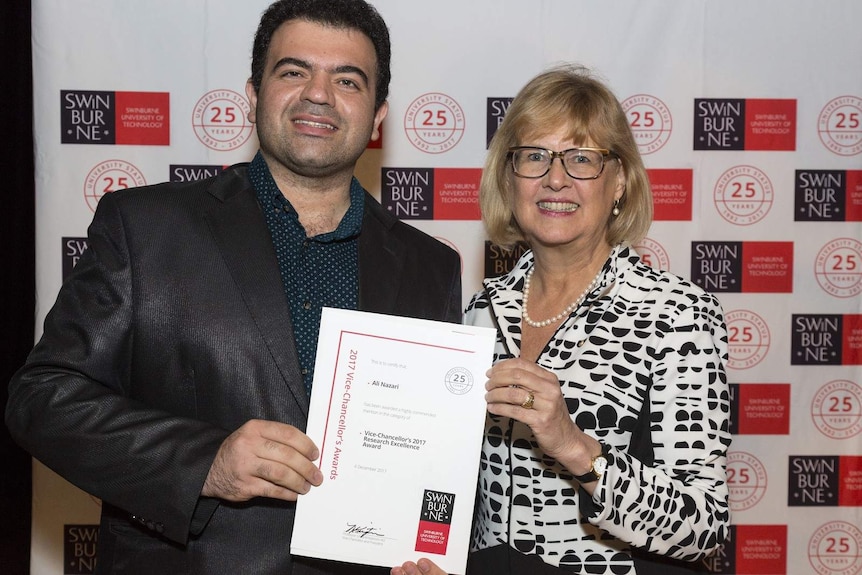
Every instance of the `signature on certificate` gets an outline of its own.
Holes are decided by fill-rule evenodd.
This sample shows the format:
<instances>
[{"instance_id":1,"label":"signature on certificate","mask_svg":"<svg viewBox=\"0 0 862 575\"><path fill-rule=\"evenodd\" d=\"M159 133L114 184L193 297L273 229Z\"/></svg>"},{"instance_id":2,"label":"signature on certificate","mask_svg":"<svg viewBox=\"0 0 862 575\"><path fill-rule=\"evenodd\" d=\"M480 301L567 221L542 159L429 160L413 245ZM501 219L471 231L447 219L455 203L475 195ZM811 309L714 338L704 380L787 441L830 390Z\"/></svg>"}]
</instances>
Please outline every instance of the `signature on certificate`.
<instances>
[{"instance_id":1,"label":"signature on certificate","mask_svg":"<svg viewBox=\"0 0 862 575\"><path fill-rule=\"evenodd\" d=\"M348 523L344 533L349 534L363 538L367 536L384 537L386 536L377 528L369 526L361 526L356 524Z\"/></svg>"}]
</instances>

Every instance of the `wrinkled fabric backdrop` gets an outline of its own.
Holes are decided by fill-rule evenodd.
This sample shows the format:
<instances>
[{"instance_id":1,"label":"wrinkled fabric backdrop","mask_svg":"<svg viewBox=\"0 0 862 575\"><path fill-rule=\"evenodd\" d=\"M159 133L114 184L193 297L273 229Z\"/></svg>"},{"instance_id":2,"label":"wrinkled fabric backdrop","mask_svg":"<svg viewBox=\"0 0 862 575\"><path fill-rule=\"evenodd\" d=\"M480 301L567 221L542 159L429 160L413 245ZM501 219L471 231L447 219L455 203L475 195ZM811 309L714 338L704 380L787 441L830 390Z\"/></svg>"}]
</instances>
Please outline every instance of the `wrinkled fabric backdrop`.
<instances>
[{"instance_id":1,"label":"wrinkled fabric backdrop","mask_svg":"<svg viewBox=\"0 0 862 575\"><path fill-rule=\"evenodd\" d=\"M393 36L393 79L382 145L369 148L360 162L358 177L393 213L457 248L463 258L465 303L485 276L506 272L517 257L486 244L476 205L476 190L488 140L518 89L531 77L551 64L568 61L593 67L623 102L647 165L655 196L656 220L638 251L653 265L690 278L720 297L728 323L731 355L728 372L734 395L734 441L728 457L734 528L730 542L710 566L716 573L862 573L862 272L862 3L839 0L814 5L800 0L593 1L438 0L432 3L376 0ZM205 1L128 3L118 0L40 1L32 3L36 161L37 332L63 278L86 246L86 229L100 196L117 189L169 180L203 178L232 163L250 160L257 148L244 91L253 33L266 0L243 3ZM100 502L36 464L33 483L32 574L91 573Z\"/></svg>"}]
</instances>

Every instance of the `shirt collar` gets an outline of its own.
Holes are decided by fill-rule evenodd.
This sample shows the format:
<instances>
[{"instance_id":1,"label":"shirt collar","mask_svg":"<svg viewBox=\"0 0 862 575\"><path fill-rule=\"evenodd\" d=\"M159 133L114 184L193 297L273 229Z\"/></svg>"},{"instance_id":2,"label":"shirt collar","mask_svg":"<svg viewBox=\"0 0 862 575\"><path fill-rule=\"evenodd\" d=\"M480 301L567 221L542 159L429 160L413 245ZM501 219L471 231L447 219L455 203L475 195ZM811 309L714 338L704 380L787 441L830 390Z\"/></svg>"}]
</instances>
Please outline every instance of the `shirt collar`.
<instances>
[{"instance_id":1,"label":"shirt collar","mask_svg":"<svg viewBox=\"0 0 862 575\"><path fill-rule=\"evenodd\" d=\"M280 191L260 151L258 151L249 166L249 175L254 187L261 205L265 209L269 207L281 208L296 219L296 212L293 207ZM364 210L365 190L354 176L350 185L350 204L347 211L337 227L333 232L315 236L314 240L323 242L349 239L359 235L361 228Z\"/></svg>"}]
</instances>

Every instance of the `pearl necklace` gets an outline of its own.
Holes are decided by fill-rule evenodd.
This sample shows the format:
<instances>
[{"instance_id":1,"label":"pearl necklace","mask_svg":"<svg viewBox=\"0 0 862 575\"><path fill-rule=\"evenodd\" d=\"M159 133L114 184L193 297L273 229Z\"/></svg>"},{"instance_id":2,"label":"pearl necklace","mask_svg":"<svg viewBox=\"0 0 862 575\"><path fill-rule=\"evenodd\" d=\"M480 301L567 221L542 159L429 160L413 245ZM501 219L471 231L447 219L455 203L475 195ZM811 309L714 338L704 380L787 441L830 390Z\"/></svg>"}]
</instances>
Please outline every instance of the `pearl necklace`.
<instances>
[{"instance_id":1,"label":"pearl necklace","mask_svg":"<svg viewBox=\"0 0 862 575\"><path fill-rule=\"evenodd\" d=\"M567 317L582 304L586 297L597 285L602 274L603 268L600 268L597 274L587 287L575 301L570 304L561 312L555 316L546 320L538 321L532 320L529 316L527 309L531 279L536 266L534 265L528 271L525 278L523 297L522 318L528 325L534 328L542 328L552 324L559 323L563 318Z\"/></svg>"}]
</instances>

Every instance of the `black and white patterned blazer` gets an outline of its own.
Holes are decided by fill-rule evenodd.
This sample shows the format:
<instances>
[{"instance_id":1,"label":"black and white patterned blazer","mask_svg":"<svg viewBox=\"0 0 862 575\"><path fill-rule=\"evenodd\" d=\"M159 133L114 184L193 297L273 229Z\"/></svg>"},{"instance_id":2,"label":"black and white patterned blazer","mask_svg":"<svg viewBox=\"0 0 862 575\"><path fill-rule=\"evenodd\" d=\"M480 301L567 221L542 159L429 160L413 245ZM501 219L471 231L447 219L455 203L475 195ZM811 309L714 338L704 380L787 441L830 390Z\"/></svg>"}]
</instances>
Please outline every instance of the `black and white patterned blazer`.
<instances>
[{"instance_id":1,"label":"black and white patterned blazer","mask_svg":"<svg viewBox=\"0 0 862 575\"><path fill-rule=\"evenodd\" d=\"M729 429L730 400L724 365L727 360L727 335L720 304L715 297L672 273L650 268L628 247L616 246L604 266L599 285L558 329L536 362L557 376L574 422L587 433L609 446L611 463L591 498L566 469L540 451L529 427L504 417L488 416L482 454L477 518L473 541L474 551L507 543L523 553L539 555L546 563L591 573L625 573L631 561L628 551L630 544L681 559L696 559L715 549L726 537L730 522L726 478L726 455L731 439ZM523 278L533 262L533 254L527 250L510 273L483 281L485 289L473 296L464 317L468 324L498 328L495 361L520 355ZM648 468L626 453L648 385L655 464Z\"/></svg>"}]
</instances>

